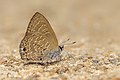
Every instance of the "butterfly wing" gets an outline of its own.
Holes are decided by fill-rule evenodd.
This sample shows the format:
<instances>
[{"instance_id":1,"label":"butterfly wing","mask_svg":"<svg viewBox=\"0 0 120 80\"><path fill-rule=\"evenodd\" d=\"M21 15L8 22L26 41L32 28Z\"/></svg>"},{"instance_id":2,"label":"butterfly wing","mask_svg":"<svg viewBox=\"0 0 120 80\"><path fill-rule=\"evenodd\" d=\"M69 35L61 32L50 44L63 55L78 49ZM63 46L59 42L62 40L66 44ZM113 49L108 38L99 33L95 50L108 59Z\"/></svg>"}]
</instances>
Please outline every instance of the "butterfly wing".
<instances>
[{"instance_id":1,"label":"butterfly wing","mask_svg":"<svg viewBox=\"0 0 120 80\"><path fill-rule=\"evenodd\" d=\"M58 42L55 34L49 23L45 17L41 14L38 12L37 11L31 19L26 32L25 36L21 42L20 45L20 54L22 59L27 60L42 60L40 59L44 56L42 55L49 53L47 52L55 51L55 49L58 49Z\"/></svg>"},{"instance_id":2,"label":"butterfly wing","mask_svg":"<svg viewBox=\"0 0 120 80\"><path fill-rule=\"evenodd\" d=\"M27 29L26 35L29 34L37 33L37 32L42 34L43 35L47 36L48 37L50 41L48 41L52 43L51 47L54 48L57 46L58 46L58 41L54 32L51 26L48 21L43 15L38 12L37 12L33 15L32 19L31 19Z\"/></svg>"}]
</instances>

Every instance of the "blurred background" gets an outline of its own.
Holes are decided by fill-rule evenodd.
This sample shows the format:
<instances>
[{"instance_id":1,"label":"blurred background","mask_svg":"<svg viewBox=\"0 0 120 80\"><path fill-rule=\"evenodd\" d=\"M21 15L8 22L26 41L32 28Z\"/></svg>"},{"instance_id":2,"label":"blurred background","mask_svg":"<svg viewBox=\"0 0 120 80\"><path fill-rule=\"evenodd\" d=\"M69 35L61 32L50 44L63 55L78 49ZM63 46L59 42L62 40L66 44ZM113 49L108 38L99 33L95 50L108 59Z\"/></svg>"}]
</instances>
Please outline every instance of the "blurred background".
<instances>
[{"instance_id":1,"label":"blurred background","mask_svg":"<svg viewBox=\"0 0 120 80\"><path fill-rule=\"evenodd\" d=\"M69 38L72 40L70 41L76 41L79 43L78 44L85 41L93 41L93 43L101 43L115 41L116 41L118 45L119 41L120 27L120 0L51 0L53 1L49 0L0 0L0 33L1 45L5 45L6 44L17 49L21 40L23 37L25 33L29 22L32 16L33 16L35 12L39 12L41 13L47 18L55 32L59 42L61 42Z\"/></svg>"}]
</instances>

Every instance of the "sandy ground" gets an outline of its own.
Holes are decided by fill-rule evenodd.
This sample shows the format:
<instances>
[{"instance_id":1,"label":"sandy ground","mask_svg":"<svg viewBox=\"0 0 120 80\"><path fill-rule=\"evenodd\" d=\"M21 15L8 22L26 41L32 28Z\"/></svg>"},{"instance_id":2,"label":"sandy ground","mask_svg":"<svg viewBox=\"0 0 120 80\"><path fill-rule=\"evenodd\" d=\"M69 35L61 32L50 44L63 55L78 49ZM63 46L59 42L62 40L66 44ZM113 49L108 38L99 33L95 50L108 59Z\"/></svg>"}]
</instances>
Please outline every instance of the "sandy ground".
<instances>
[{"instance_id":1,"label":"sandy ground","mask_svg":"<svg viewBox=\"0 0 120 80\"><path fill-rule=\"evenodd\" d=\"M0 0L0 80L120 80L120 36L119 38L120 30L120 5L119 7L120 1L118 0L99 0L101 1L95 0L59 0L61 1L52 0L54 1L46 0ZM73 41L77 42L75 45L65 46L65 48L63 52L62 51L63 60L54 64L53 64L46 66L35 64L24 65L20 57L19 51L19 45L22 38L23 38L26 31L27 26L32 16L36 11L37 11L43 14L49 21L57 36L59 43L69 38Z\"/></svg>"}]
</instances>

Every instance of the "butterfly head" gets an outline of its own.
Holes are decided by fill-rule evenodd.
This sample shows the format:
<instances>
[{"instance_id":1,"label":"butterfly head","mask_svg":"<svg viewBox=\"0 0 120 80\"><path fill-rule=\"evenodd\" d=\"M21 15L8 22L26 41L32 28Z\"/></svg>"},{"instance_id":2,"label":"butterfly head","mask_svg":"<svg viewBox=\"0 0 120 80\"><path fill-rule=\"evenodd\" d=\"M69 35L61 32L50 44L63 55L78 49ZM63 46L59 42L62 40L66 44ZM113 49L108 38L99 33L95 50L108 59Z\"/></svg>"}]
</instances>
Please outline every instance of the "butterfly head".
<instances>
[{"instance_id":1,"label":"butterfly head","mask_svg":"<svg viewBox=\"0 0 120 80\"><path fill-rule=\"evenodd\" d=\"M63 51L64 47L64 45L60 45L59 47L60 51Z\"/></svg>"},{"instance_id":2,"label":"butterfly head","mask_svg":"<svg viewBox=\"0 0 120 80\"><path fill-rule=\"evenodd\" d=\"M70 39L65 40L67 41L63 41L59 47L61 51L64 49L64 45L75 44L77 42L73 42L67 43Z\"/></svg>"}]
</instances>

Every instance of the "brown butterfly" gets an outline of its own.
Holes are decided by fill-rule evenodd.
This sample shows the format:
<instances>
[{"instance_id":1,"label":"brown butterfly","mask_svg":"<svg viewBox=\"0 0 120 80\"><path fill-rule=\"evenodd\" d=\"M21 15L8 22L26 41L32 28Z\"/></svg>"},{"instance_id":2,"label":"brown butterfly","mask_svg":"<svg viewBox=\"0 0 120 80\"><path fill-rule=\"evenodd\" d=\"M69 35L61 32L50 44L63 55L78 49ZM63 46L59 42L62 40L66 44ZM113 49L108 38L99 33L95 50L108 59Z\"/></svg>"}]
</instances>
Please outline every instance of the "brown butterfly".
<instances>
[{"instance_id":1,"label":"brown butterfly","mask_svg":"<svg viewBox=\"0 0 120 80\"><path fill-rule=\"evenodd\" d=\"M59 46L58 43L58 41L54 32L48 21L43 15L38 12L36 12L31 19L26 32L24 37L21 42L19 47L19 51L21 56L21 60L22 59L28 62L35 62L44 64L53 62L58 61L62 60L61 59L61 54L60 56L62 49L63 51L64 46L63 44Z\"/></svg>"}]
</instances>

